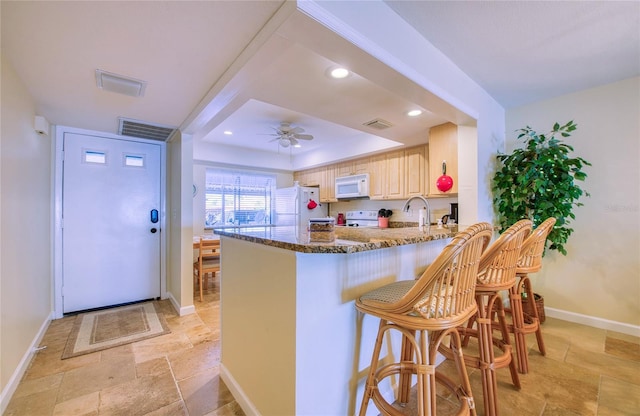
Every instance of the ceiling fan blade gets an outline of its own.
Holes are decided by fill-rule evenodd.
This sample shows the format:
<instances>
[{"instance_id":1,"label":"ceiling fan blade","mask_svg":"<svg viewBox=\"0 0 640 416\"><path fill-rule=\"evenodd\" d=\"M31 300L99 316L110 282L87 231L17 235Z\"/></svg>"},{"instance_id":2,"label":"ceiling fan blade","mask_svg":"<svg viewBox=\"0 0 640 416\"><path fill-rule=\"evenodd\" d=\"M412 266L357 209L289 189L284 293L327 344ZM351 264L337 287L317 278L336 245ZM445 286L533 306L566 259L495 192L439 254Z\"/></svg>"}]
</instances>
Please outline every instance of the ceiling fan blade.
<instances>
[{"instance_id":1,"label":"ceiling fan blade","mask_svg":"<svg viewBox=\"0 0 640 416\"><path fill-rule=\"evenodd\" d=\"M296 140L296 138L292 136L288 138L289 141L291 145L295 146L299 144L298 140Z\"/></svg>"},{"instance_id":2,"label":"ceiling fan blade","mask_svg":"<svg viewBox=\"0 0 640 416\"><path fill-rule=\"evenodd\" d=\"M296 134L304 132L304 129L298 126L297 126L287 131L290 133Z\"/></svg>"},{"instance_id":3,"label":"ceiling fan blade","mask_svg":"<svg viewBox=\"0 0 640 416\"><path fill-rule=\"evenodd\" d=\"M279 136L274 138L270 140L269 141L269 142L273 142L281 139L281 137Z\"/></svg>"},{"instance_id":4,"label":"ceiling fan blade","mask_svg":"<svg viewBox=\"0 0 640 416\"><path fill-rule=\"evenodd\" d=\"M312 140L314 137L312 135L308 134L296 134L293 136L297 139L304 140Z\"/></svg>"}]
</instances>

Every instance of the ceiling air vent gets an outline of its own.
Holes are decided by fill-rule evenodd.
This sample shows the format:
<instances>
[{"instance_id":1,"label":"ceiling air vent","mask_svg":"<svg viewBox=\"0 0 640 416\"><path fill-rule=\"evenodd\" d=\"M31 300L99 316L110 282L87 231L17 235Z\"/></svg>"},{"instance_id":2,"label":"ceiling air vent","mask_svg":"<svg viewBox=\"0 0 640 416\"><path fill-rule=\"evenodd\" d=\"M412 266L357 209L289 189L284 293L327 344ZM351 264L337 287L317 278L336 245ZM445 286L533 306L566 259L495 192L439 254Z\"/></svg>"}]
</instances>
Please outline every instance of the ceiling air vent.
<instances>
[{"instance_id":1,"label":"ceiling air vent","mask_svg":"<svg viewBox=\"0 0 640 416\"><path fill-rule=\"evenodd\" d=\"M384 129L394 126L393 125L392 123L382 119L378 118L375 119L364 123L363 124L363 125L369 127L381 130Z\"/></svg>"},{"instance_id":2,"label":"ceiling air vent","mask_svg":"<svg viewBox=\"0 0 640 416\"><path fill-rule=\"evenodd\" d=\"M146 81L111 73L98 69L95 71L97 87L104 90L131 96L136 97L140 97L144 96L147 83Z\"/></svg>"},{"instance_id":3,"label":"ceiling air vent","mask_svg":"<svg viewBox=\"0 0 640 416\"><path fill-rule=\"evenodd\" d=\"M128 119L120 117L119 120L119 125L118 134L125 136L162 141L167 141L176 129L177 127L148 123L137 120Z\"/></svg>"}]
</instances>

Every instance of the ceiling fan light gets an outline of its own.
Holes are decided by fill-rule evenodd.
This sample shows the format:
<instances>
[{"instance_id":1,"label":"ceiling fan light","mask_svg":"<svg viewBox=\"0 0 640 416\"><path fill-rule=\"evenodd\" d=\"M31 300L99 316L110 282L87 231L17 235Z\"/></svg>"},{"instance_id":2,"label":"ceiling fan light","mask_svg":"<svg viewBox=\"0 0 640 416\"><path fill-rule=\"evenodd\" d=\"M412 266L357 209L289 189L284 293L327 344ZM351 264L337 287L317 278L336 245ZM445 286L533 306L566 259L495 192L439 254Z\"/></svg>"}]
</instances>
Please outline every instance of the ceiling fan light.
<instances>
[{"instance_id":1,"label":"ceiling fan light","mask_svg":"<svg viewBox=\"0 0 640 416\"><path fill-rule=\"evenodd\" d=\"M285 148L289 147L290 143L290 141L289 140L285 138L281 138L279 141L279 145Z\"/></svg>"}]
</instances>

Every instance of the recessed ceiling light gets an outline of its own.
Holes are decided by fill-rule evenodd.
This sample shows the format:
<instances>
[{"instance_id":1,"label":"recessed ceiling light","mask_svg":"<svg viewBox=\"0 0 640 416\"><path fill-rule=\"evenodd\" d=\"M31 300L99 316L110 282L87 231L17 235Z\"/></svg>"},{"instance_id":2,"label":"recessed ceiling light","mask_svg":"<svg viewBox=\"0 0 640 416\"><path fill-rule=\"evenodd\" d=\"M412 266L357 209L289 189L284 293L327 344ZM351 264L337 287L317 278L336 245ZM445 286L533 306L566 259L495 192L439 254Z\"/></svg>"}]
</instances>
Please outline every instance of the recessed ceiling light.
<instances>
[{"instance_id":1,"label":"recessed ceiling light","mask_svg":"<svg viewBox=\"0 0 640 416\"><path fill-rule=\"evenodd\" d=\"M347 77L350 73L350 71L345 68L339 67L337 68L330 69L330 76L336 79L341 79Z\"/></svg>"},{"instance_id":2,"label":"recessed ceiling light","mask_svg":"<svg viewBox=\"0 0 640 416\"><path fill-rule=\"evenodd\" d=\"M301 144L298 143L292 146L295 148L300 148L302 147Z\"/></svg>"},{"instance_id":3,"label":"recessed ceiling light","mask_svg":"<svg viewBox=\"0 0 640 416\"><path fill-rule=\"evenodd\" d=\"M234 133L231 131L227 130L222 133L225 135L231 135Z\"/></svg>"},{"instance_id":4,"label":"recessed ceiling light","mask_svg":"<svg viewBox=\"0 0 640 416\"><path fill-rule=\"evenodd\" d=\"M422 114L422 112L423 111L415 109L417 110L412 110L407 113L408 116L413 117L417 116Z\"/></svg>"}]
</instances>

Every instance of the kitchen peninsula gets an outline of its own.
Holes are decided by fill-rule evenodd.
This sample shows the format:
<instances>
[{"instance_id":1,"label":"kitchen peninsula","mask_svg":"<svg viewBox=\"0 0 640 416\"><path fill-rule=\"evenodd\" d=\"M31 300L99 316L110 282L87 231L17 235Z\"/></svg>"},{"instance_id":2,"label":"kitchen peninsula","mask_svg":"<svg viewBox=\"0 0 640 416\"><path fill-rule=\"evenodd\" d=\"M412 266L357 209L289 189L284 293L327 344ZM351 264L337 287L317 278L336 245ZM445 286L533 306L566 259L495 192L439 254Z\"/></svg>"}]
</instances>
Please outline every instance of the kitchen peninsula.
<instances>
[{"instance_id":1,"label":"kitchen peninsula","mask_svg":"<svg viewBox=\"0 0 640 416\"><path fill-rule=\"evenodd\" d=\"M336 241L323 243L309 243L308 231L294 227L274 227L214 230L221 236L222 248L221 311L221 376L247 414L276 415L340 415L354 414L360 406L366 374L379 322L371 316L358 315L353 302L361 294L393 281L416 279L451 240L452 231L432 226L430 231L413 228L368 228L336 227ZM390 354L399 355L400 336L390 338L383 356ZM391 385L381 385L384 394L392 395ZM374 405L369 407L373 414L377 413Z\"/></svg>"}]
</instances>

